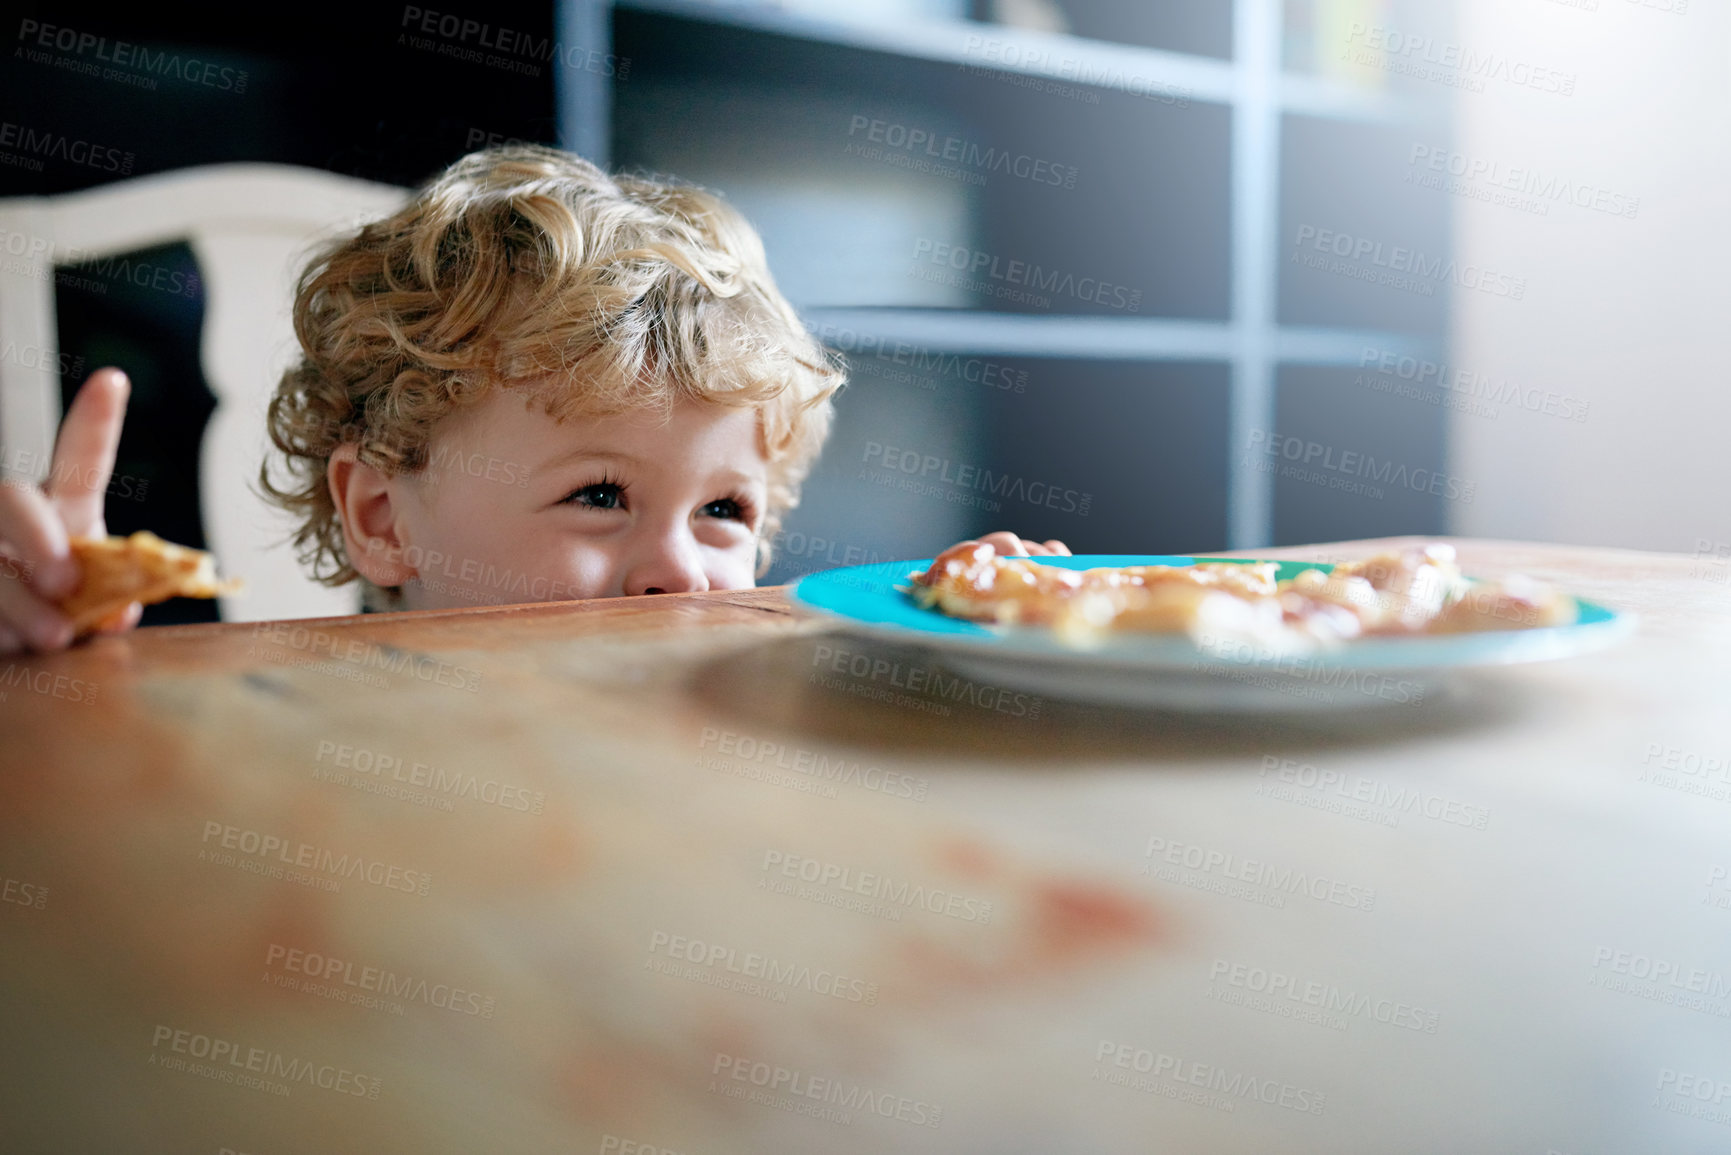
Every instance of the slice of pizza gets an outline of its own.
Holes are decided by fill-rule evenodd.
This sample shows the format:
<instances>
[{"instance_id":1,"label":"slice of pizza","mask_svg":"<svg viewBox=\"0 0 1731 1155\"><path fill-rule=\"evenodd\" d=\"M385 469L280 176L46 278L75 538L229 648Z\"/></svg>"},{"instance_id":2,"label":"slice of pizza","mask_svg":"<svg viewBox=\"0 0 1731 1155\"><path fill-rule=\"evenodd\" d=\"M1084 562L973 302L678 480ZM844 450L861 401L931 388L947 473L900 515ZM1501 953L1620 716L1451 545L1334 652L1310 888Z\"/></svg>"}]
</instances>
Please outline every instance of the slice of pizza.
<instances>
[{"instance_id":1,"label":"slice of pizza","mask_svg":"<svg viewBox=\"0 0 1731 1155\"><path fill-rule=\"evenodd\" d=\"M992 544L980 542L966 542L950 548L936 558L926 572L909 574L911 596L924 608L936 608L953 617L1000 624L1050 624L1063 601L1083 587L1083 575L1078 571L1039 565L1026 558L999 558Z\"/></svg>"},{"instance_id":2,"label":"slice of pizza","mask_svg":"<svg viewBox=\"0 0 1731 1155\"><path fill-rule=\"evenodd\" d=\"M926 572L908 574L915 603L958 617L995 625L1050 626L1066 643L1079 647L1096 646L1117 632L1176 632L1200 638L1214 634L1282 643L1289 634L1277 596L1276 563L1206 563L1181 567L1154 565L1071 570L1039 563L1029 558L997 556L990 544L971 542L958 545L938 556Z\"/></svg>"},{"instance_id":3,"label":"slice of pizza","mask_svg":"<svg viewBox=\"0 0 1731 1155\"><path fill-rule=\"evenodd\" d=\"M1286 589L1319 603L1335 605L1353 612L1360 620L1364 634L1425 632L1442 612L1461 598L1470 584L1457 567L1453 547L1445 543L1434 543L1337 565L1328 573L1315 569L1303 570L1286 584Z\"/></svg>"},{"instance_id":4,"label":"slice of pizza","mask_svg":"<svg viewBox=\"0 0 1731 1155\"><path fill-rule=\"evenodd\" d=\"M925 573L909 573L910 593L920 606L982 623L1049 627L1065 644L1079 648L1097 647L1116 634L1146 633L1187 635L1202 648L1277 656L1333 647L1361 637L1529 628L1568 624L1574 620L1574 601L1543 584L1517 576L1498 582L1474 582L1460 574L1452 545L1439 542L1382 554L1326 570L1306 568L1289 580L1277 581L1278 563L1201 563L1180 567L1153 565L1067 570L1023 558L998 557L990 544L969 541L940 554Z\"/></svg>"},{"instance_id":5,"label":"slice of pizza","mask_svg":"<svg viewBox=\"0 0 1731 1155\"><path fill-rule=\"evenodd\" d=\"M209 598L237 591L240 587L238 580L220 581L215 577L214 558L208 553L169 543L144 530L127 537L73 538L69 546L82 574L79 586L57 604L80 635L118 621L132 602L151 604L179 596Z\"/></svg>"},{"instance_id":6,"label":"slice of pizza","mask_svg":"<svg viewBox=\"0 0 1731 1155\"><path fill-rule=\"evenodd\" d=\"M1473 583L1464 595L1443 610L1429 628L1435 633L1457 633L1554 627L1574 624L1579 616L1575 600L1548 585L1522 575L1513 575L1499 580Z\"/></svg>"},{"instance_id":7,"label":"slice of pizza","mask_svg":"<svg viewBox=\"0 0 1731 1155\"><path fill-rule=\"evenodd\" d=\"M1243 563L1223 563L1204 562L1180 567L1161 565L1093 568L1082 572L1087 589L1122 588L1155 590L1163 587L1192 587L1219 590L1233 596L1250 599L1272 596L1278 592L1278 564L1273 562Z\"/></svg>"},{"instance_id":8,"label":"slice of pizza","mask_svg":"<svg viewBox=\"0 0 1731 1155\"><path fill-rule=\"evenodd\" d=\"M1158 580L1146 585L1107 586L1086 590L1064 606L1052 624L1055 632L1067 645L1086 649L1105 643L1113 633L1158 633L1188 635L1199 644L1227 638L1261 644L1283 631L1282 606L1272 592L1262 593L1239 584L1196 581Z\"/></svg>"}]
</instances>

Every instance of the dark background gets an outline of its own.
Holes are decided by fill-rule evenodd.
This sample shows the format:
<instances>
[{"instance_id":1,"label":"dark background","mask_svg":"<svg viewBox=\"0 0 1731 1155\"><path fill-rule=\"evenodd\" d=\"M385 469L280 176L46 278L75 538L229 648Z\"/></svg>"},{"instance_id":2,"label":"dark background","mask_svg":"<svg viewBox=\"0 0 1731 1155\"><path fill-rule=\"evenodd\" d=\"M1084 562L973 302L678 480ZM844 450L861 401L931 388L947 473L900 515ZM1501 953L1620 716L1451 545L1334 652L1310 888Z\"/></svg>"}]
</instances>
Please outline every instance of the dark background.
<instances>
[{"instance_id":1,"label":"dark background","mask_svg":"<svg viewBox=\"0 0 1731 1155\"><path fill-rule=\"evenodd\" d=\"M293 164L404 186L420 185L466 151L474 131L556 143L554 81L548 70L540 78L502 73L476 84L473 65L398 45L402 6L313 4L289 6L234 6L220 13L177 11L170 7L28 9L7 24L15 50L0 61L0 106L13 124L132 153L131 177L235 161ZM78 367L62 381L66 405L90 370L114 363L125 369L134 385L114 473L143 483L111 487L107 526L114 535L147 528L170 540L203 549L206 543L199 513L198 446L215 401L200 372L198 343L204 308L202 293L163 292L73 266L57 278L56 295L62 364ZM17 51L37 41L20 36L28 20L201 58L246 76L244 92L162 76L154 92L32 61ZM51 195L103 184L119 175L49 158L40 173L0 164L0 197ZM542 37L552 34L552 11L544 4L490 4L491 19ZM146 625L216 619L215 601L178 599L145 608ZM135 254L136 260L195 278L197 265L185 244Z\"/></svg>"}]
</instances>

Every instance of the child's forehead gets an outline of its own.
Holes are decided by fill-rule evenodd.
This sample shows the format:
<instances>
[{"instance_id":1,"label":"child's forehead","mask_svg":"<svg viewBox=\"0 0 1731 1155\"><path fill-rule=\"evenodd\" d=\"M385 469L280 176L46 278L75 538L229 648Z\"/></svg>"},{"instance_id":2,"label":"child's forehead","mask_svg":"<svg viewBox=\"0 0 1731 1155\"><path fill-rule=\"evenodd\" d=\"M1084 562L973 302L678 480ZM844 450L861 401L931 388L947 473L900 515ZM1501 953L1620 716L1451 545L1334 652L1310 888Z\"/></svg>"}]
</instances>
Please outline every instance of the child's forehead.
<instances>
[{"instance_id":1,"label":"child's forehead","mask_svg":"<svg viewBox=\"0 0 1731 1155\"><path fill-rule=\"evenodd\" d=\"M734 405L694 398L677 397L670 400L627 407L603 407L578 403L566 405L529 400L525 406L529 412L548 421L561 430L577 429L618 434L652 433L677 428L762 425L764 417L761 405Z\"/></svg>"},{"instance_id":2,"label":"child's forehead","mask_svg":"<svg viewBox=\"0 0 1731 1155\"><path fill-rule=\"evenodd\" d=\"M446 432L464 440L484 440L499 446L509 446L525 455L567 455L577 450L605 451L636 448L666 453L683 449L755 462L764 459L762 405L733 405L693 398L678 398L662 404L642 404L626 408L565 403L538 390L499 387L478 404L456 414Z\"/></svg>"}]
</instances>

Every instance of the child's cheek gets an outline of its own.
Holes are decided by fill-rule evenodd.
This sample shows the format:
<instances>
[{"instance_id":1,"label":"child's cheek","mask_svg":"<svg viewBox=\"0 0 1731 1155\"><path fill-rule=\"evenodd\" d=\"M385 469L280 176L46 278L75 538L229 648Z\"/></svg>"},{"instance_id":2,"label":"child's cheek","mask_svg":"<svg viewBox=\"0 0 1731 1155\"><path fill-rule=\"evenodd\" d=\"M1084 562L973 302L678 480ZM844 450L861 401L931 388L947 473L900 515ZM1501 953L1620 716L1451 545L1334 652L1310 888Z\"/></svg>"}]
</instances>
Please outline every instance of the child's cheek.
<instances>
[{"instance_id":1,"label":"child's cheek","mask_svg":"<svg viewBox=\"0 0 1731 1155\"><path fill-rule=\"evenodd\" d=\"M725 562L708 574L710 590L752 589L756 584L756 552L753 548L749 553L728 557Z\"/></svg>"},{"instance_id":2,"label":"child's cheek","mask_svg":"<svg viewBox=\"0 0 1731 1155\"><path fill-rule=\"evenodd\" d=\"M565 583L563 596L548 600L582 599L617 595L621 592L622 576L619 572L619 562L609 550L593 547L579 547L572 553L566 553L548 565L550 570Z\"/></svg>"}]
</instances>

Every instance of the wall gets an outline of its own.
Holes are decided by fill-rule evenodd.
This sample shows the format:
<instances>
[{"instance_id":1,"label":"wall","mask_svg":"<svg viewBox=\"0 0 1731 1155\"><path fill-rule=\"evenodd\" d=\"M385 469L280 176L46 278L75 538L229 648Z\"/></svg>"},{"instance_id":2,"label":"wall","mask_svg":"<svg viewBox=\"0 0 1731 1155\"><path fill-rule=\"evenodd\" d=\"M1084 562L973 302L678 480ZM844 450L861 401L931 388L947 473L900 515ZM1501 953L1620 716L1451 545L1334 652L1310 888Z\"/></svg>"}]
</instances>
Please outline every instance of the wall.
<instances>
[{"instance_id":1,"label":"wall","mask_svg":"<svg viewBox=\"0 0 1731 1155\"><path fill-rule=\"evenodd\" d=\"M1494 418L1456 410L1451 429L1451 470L1478 483L1474 502L1452 506L1455 533L1689 552L1731 552L1731 393L1727 386L1731 235L1731 6L1708 0L1598 0L1592 9L1550 0L1461 0L1457 37L1464 49L1526 65L1527 86L1490 78L1483 92L1459 92L1455 149L1471 160L1499 165L1455 197L1457 257L1526 278L1522 300L1457 291L1451 343L1456 370L1521 399L1496 402ZM1576 76L1570 96L1534 88L1535 67ZM1527 189L1532 205L1487 203L1495 178ZM1555 178L1574 185L1564 196L1546 195L1542 181Z\"/></svg>"}]
</instances>

